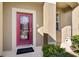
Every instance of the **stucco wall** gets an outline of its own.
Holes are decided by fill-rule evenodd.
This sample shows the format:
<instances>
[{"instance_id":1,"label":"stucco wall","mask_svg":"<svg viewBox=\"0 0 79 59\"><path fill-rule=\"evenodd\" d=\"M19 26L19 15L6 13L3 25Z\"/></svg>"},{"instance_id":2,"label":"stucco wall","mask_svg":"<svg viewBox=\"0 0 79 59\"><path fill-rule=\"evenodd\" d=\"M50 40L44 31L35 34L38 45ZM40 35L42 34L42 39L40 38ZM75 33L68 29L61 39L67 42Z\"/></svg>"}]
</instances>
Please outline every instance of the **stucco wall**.
<instances>
[{"instance_id":1,"label":"stucco wall","mask_svg":"<svg viewBox=\"0 0 79 59\"><path fill-rule=\"evenodd\" d=\"M67 38L71 39L71 33L72 21L72 10L69 11L65 12L64 12L60 15L62 16L61 19L61 43L64 43L65 42Z\"/></svg>"},{"instance_id":2,"label":"stucco wall","mask_svg":"<svg viewBox=\"0 0 79 59\"><path fill-rule=\"evenodd\" d=\"M66 11L68 12L63 12L61 15L61 19L62 17L61 22L61 28L62 28L69 25L71 26L72 22L72 11Z\"/></svg>"},{"instance_id":3,"label":"stucco wall","mask_svg":"<svg viewBox=\"0 0 79 59\"><path fill-rule=\"evenodd\" d=\"M4 40L3 43L4 41L4 47L3 45L5 51L6 50L11 50L12 48L12 7L18 8L29 9L37 11L36 12L36 22L38 25L39 26L35 29L41 28L39 27L43 26L43 3L28 3L24 2L22 3L18 2L20 3L13 3L15 2L12 3L6 2L2 5L4 5L3 8L4 8L3 12L4 16L3 14L4 18L4 36L3 34L4 38L3 36ZM42 35L37 31L36 32L36 45L38 46L42 45L43 39Z\"/></svg>"},{"instance_id":4,"label":"stucco wall","mask_svg":"<svg viewBox=\"0 0 79 59\"><path fill-rule=\"evenodd\" d=\"M3 4L4 3L0 2L0 57L2 55L3 45Z\"/></svg>"},{"instance_id":5,"label":"stucco wall","mask_svg":"<svg viewBox=\"0 0 79 59\"><path fill-rule=\"evenodd\" d=\"M60 45L61 41L61 29L60 27L60 31L56 31L56 39L57 45ZM63 13L62 9L56 8L56 12L59 12L60 20L60 26L61 28L61 24L62 14Z\"/></svg>"},{"instance_id":6,"label":"stucco wall","mask_svg":"<svg viewBox=\"0 0 79 59\"><path fill-rule=\"evenodd\" d=\"M56 4L49 3L45 3L43 9L44 7L43 11L44 10L43 18L44 16L43 20L44 19L43 21L44 23L44 33L47 33L49 35L50 39L48 39L49 42L56 41Z\"/></svg>"},{"instance_id":7,"label":"stucco wall","mask_svg":"<svg viewBox=\"0 0 79 59\"><path fill-rule=\"evenodd\" d=\"M61 27L61 31L58 31L56 33L57 44L60 45L62 40L65 40L64 38L67 38L65 37L67 34L65 34L65 32L62 31L62 29L64 29L64 27L69 26L71 27L72 24L72 11L70 10L65 12L65 13L64 10L61 9L57 9L57 11L59 11L60 12L60 17L62 18L60 19L60 24L61 26L60 27ZM63 35L64 32L64 35ZM63 33L62 32L63 32Z\"/></svg>"},{"instance_id":8,"label":"stucco wall","mask_svg":"<svg viewBox=\"0 0 79 59\"><path fill-rule=\"evenodd\" d=\"M72 12L72 35L79 35L79 6L77 6Z\"/></svg>"}]
</instances>

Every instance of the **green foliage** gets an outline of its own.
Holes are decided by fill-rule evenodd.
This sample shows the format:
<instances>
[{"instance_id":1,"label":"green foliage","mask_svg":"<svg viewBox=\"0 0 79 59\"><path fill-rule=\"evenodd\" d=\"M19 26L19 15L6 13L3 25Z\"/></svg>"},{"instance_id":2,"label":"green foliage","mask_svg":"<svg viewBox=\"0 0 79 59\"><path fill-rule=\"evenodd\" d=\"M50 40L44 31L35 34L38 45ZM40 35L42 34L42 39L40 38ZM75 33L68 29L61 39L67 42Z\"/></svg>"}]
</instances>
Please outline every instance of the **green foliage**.
<instances>
[{"instance_id":1,"label":"green foliage","mask_svg":"<svg viewBox=\"0 0 79 59\"><path fill-rule=\"evenodd\" d=\"M79 55L79 50L78 50L73 51Z\"/></svg>"},{"instance_id":2,"label":"green foliage","mask_svg":"<svg viewBox=\"0 0 79 59\"><path fill-rule=\"evenodd\" d=\"M72 36L72 46L75 50L76 51L73 51L79 55L79 35L76 35Z\"/></svg>"},{"instance_id":3,"label":"green foliage","mask_svg":"<svg viewBox=\"0 0 79 59\"><path fill-rule=\"evenodd\" d=\"M79 35L74 35L76 36L72 36L72 43L76 45L77 44L78 46L79 42Z\"/></svg>"},{"instance_id":4,"label":"green foliage","mask_svg":"<svg viewBox=\"0 0 79 59\"><path fill-rule=\"evenodd\" d=\"M71 57L72 56L73 58L73 55L66 52L65 51L64 49L59 47L60 46L53 45L47 44L49 45L44 45L43 48L43 56L46 57Z\"/></svg>"}]
</instances>

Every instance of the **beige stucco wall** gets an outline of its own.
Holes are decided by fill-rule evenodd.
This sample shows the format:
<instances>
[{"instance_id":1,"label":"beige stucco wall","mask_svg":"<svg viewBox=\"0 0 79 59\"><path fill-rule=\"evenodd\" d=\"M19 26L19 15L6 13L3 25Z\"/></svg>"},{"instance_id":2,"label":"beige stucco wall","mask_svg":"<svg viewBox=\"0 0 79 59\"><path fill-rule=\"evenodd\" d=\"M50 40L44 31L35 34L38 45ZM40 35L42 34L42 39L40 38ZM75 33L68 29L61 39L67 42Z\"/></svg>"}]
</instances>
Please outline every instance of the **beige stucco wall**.
<instances>
[{"instance_id":1,"label":"beige stucco wall","mask_svg":"<svg viewBox=\"0 0 79 59\"><path fill-rule=\"evenodd\" d=\"M0 2L0 57L2 55L3 45L3 4L4 3Z\"/></svg>"},{"instance_id":2,"label":"beige stucco wall","mask_svg":"<svg viewBox=\"0 0 79 59\"><path fill-rule=\"evenodd\" d=\"M63 12L61 15L61 28L62 28L69 25L71 26L72 22L72 11L70 10L71 11Z\"/></svg>"},{"instance_id":3,"label":"beige stucco wall","mask_svg":"<svg viewBox=\"0 0 79 59\"><path fill-rule=\"evenodd\" d=\"M61 41L61 31L56 31L56 41L57 45L60 45Z\"/></svg>"},{"instance_id":4,"label":"beige stucco wall","mask_svg":"<svg viewBox=\"0 0 79 59\"><path fill-rule=\"evenodd\" d=\"M56 41L56 4L49 3L45 3L43 9L44 7L43 11L44 10L43 18L44 16L43 20L44 24L43 22L44 26L44 33L48 33L48 34L51 38L52 39ZM49 39L48 40L49 42ZM51 41L51 40L50 39L50 41Z\"/></svg>"},{"instance_id":5,"label":"beige stucco wall","mask_svg":"<svg viewBox=\"0 0 79 59\"><path fill-rule=\"evenodd\" d=\"M77 6L72 12L72 35L79 35L79 6Z\"/></svg>"},{"instance_id":6,"label":"beige stucco wall","mask_svg":"<svg viewBox=\"0 0 79 59\"><path fill-rule=\"evenodd\" d=\"M3 45L5 51L6 50L11 50L12 48L12 7L19 8L28 9L37 11L36 12L36 24L39 26L35 29L39 30L38 29L43 26L43 3L31 3L33 2L29 3L30 2L26 3L27 2L20 3L17 2L17 3L12 2L14 3L10 3L8 2L9 3L6 2L2 5L4 5L3 9L4 8L3 12L4 11L3 15L4 13L3 17L4 15L4 36L3 34L4 38L3 36L4 40L3 43L4 41L4 47ZM41 46L43 42L43 38L41 34L37 31L36 32L36 44L37 46Z\"/></svg>"},{"instance_id":7,"label":"beige stucco wall","mask_svg":"<svg viewBox=\"0 0 79 59\"><path fill-rule=\"evenodd\" d=\"M57 45L60 45L61 41L61 28L60 30L60 31L56 31L56 41ZM63 11L61 9L57 8L56 7L56 12L59 12L60 16L59 14L60 18L60 27L61 27L61 23L62 15Z\"/></svg>"},{"instance_id":8,"label":"beige stucco wall","mask_svg":"<svg viewBox=\"0 0 79 59\"><path fill-rule=\"evenodd\" d=\"M59 11L60 12L60 17L62 18L60 19L60 24L61 26L60 27L61 27L61 31L56 31L56 39L57 39L57 43L59 45L61 44L62 40L65 40L67 34L65 34L66 32L63 32L63 30L66 26L70 26L71 27L72 24L72 10L66 11L65 13L64 10L61 9L57 9L57 11ZM62 32L63 32L63 33Z\"/></svg>"},{"instance_id":9,"label":"beige stucco wall","mask_svg":"<svg viewBox=\"0 0 79 59\"><path fill-rule=\"evenodd\" d=\"M65 12L64 11L61 15L61 43L64 43L65 42L67 38L71 38L71 33L72 21L72 10L69 11Z\"/></svg>"}]
</instances>

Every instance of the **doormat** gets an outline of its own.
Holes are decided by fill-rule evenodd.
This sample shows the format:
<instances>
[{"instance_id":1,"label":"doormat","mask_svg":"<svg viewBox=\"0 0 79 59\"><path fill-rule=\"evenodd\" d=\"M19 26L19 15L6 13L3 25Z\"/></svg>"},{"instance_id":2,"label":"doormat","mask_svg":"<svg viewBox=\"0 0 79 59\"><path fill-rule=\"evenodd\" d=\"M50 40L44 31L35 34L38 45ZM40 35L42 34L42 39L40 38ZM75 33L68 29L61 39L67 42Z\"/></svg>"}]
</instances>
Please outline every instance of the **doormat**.
<instances>
[{"instance_id":1,"label":"doormat","mask_svg":"<svg viewBox=\"0 0 79 59\"><path fill-rule=\"evenodd\" d=\"M34 52L34 49L31 47L27 48L25 48L17 49L17 55L20 54L29 53L30 52Z\"/></svg>"}]
</instances>

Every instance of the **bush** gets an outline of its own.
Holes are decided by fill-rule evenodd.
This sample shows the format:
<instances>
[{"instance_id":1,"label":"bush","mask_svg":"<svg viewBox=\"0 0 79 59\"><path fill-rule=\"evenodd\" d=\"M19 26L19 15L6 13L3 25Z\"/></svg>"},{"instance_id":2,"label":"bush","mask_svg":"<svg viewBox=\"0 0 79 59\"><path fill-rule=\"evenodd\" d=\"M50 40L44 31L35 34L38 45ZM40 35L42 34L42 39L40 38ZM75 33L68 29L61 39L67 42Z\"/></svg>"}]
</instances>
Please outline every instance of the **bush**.
<instances>
[{"instance_id":1,"label":"bush","mask_svg":"<svg viewBox=\"0 0 79 59\"><path fill-rule=\"evenodd\" d=\"M79 35L76 35L72 36L72 46L75 50L73 51L79 55Z\"/></svg>"},{"instance_id":2,"label":"bush","mask_svg":"<svg viewBox=\"0 0 79 59\"><path fill-rule=\"evenodd\" d=\"M47 44L49 45L44 45L43 48L43 56L46 57L73 57L75 56L65 51L65 49L58 47L60 46L53 45Z\"/></svg>"},{"instance_id":3,"label":"bush","mask_svg":"<svg viewBox=\"0 0 79 59\"><path fill-rule=\"evenodd\" d=\"M79 35L74 35L76 36L72 36L72 43L75 45L79 45Z\"/></svg>"}]
</instances>

